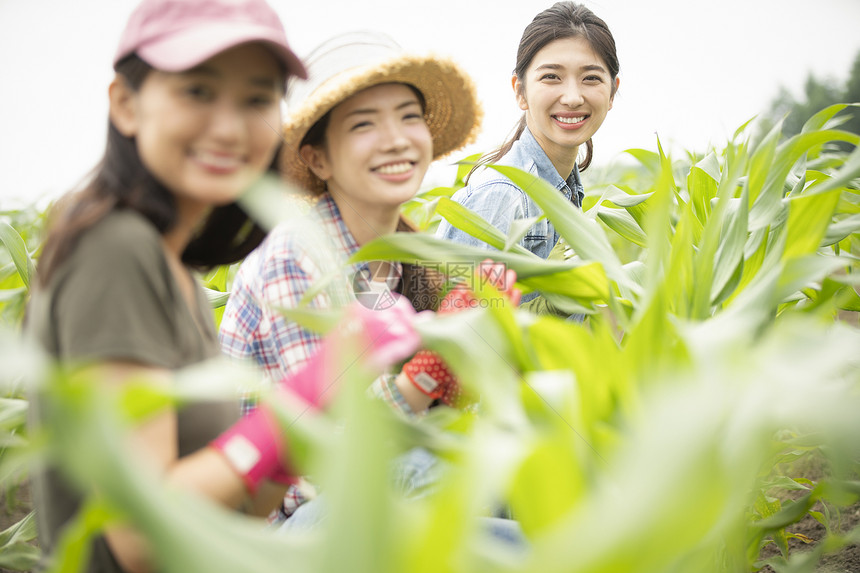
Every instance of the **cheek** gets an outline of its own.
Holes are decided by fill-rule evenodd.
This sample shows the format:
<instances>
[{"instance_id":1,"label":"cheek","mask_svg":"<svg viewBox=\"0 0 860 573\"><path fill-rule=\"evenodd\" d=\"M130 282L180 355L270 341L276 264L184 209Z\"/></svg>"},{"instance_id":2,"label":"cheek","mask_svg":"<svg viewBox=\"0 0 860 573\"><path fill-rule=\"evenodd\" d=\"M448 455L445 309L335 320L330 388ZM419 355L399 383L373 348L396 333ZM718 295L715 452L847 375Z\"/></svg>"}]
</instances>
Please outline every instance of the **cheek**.
<instances>
[{"instance_id":1,"label":"cheek","mask_svg":"<svg viewBox=\"0 0 860 573\"><path fill-rule=\"evenodd\" d=\"M281 141L280 133L271 126L281 125L280 117L276 115L269 120L261 121L257 118L254 122L250 131L250 135L251 139L250 146L260 161L267 165L269 164Z\"/></svg>"},{"instance_id":2,"label":"cheek","mask_svg":"<svg viewBox=\"0 0 860 573\"><path fill-rule=\"evenodd\" d=\"M422 157L427 159L428 162L432 160L433 150L433 145L432 136L429 128L426 124L422 124L416 127L413 133L412 138L417 148L421 151Z\"/></svg>"}]
</instances>

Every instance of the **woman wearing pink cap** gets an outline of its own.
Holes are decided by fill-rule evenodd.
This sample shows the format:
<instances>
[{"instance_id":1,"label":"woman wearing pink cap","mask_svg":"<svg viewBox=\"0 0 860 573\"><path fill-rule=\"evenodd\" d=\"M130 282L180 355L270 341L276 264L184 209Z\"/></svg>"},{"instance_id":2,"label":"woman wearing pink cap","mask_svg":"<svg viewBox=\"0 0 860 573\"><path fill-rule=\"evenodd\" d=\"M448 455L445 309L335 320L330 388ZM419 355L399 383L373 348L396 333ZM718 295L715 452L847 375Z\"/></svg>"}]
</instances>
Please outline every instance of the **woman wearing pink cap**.
<instances>
[{"instance_id":1,"label":"woman wearing pink cap","mask_svg":"<svg viewBox=\"0 0 860 573\"><path fill-rule=\"evenodd\" d=\"M234 202L242 192L273 167L280 144L280 104L287 79L306 76L304 67L288 47L281 22L264 0L144 0L130 17L114 61L116 75L109 88L109 129L104 157L85 186L59 203L39 262L38 280L28 312L27 330L63 365L88 364L86 372L97 374L110 386L143 379L170 387L175 370L220 355L209 304L189 270L238 261L260 243L262 233ZM223 400L159 410L131 431L125 449L168 483L209 498L229 508L256 507L263 516L278 505L291 478L284 440L270 412L262 407L239 421L238 400ZM63 528L80 508L84 495L55 470L33 475L41 547L49 557ZM112 526L94 540L87 572L151 571L155 564L142 535L129 528ZM52 397L47 392L31 400L32 422L50 429ZM320 406L313 385L326 382L307 375L291 387L311 406ZM401 331L391 348L399 348L412 339Z\"/></svg>"}]
</instances>

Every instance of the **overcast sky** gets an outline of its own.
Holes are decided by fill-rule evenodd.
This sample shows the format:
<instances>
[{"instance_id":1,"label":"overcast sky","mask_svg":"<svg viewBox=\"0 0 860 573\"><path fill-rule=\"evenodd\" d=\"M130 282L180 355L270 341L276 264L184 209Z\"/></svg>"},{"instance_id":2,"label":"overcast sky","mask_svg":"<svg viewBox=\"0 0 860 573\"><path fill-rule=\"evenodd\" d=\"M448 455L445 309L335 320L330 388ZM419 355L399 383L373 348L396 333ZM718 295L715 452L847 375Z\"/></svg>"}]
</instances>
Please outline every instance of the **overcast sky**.
<instances>
[{"instance_id":1,"label":"overcast sky","mask_svg":"<svg viewBox=\"0 0 860 573\"><path fill-rule=\"evenodd\" d=\"M808 73L844 82L860 43L860 0L588 0L584 3L607 22L616 39L621 67L621 85L613 108L595 139L595 165L618 159L624 149L639 147L656 150L656 133L665 146L703 150L709 145L720 147L738 126L764 110L783 85L799 96ZM106 89L112 75L111 61L122 27L137 0L81 0L73 3L50 0L0 0L0 210L58 194L78 181L101 158L106 128ZM300 57L332 34L358 29L384 30L410 50L435 52L453 57L475 78L486 112L483 134L477 144L466 151L486 151L501 142L519 116L509 84L521 31L536 14L553 3L549 0L270 0L285 24L289 41Z\"/></svg>"}]
</instances>

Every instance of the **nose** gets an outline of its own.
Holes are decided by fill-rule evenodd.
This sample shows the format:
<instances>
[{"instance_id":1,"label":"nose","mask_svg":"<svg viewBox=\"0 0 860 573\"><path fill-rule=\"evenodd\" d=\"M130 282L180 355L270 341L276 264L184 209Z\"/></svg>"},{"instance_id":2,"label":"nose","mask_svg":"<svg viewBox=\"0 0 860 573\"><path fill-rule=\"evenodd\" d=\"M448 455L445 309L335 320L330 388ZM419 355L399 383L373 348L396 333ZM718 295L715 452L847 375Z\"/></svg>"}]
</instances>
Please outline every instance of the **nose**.
<instances>
[{"instance_id":1,"label":"nose","mask_svg":"<svg viewBox=\"0 0 860 573\"><path fill-rule=\"evenodd\" d=\"M566 84L559 101L564 105L573 108L580 106L584 103L583 95L579 85L576 81L571 81Z\"/></svg>"},{"instance_id":2,"label":"nose","mask_svg":"<svg viewBox=\"0 0 860 573\"><path fill-rule=\"evenodd\" d=\"M210 134L218 140L227 143L233 143L241 139L245 123L243 111L236 106L234 102L226 101L222 101L214 106L210 119Z\"/></svg>"},{"instance_id":3,"label":"nose","mask_svg":"<svg viewBox=\"0 0 860 573\"><path fill-rule=\"evenodd\" d=\"M396 119L385 122L382 135L382 149L385 151L401 151L408 148L411 144L411 140L409 138L404 125L399 120Z\"/></svg>"}]
</instances>

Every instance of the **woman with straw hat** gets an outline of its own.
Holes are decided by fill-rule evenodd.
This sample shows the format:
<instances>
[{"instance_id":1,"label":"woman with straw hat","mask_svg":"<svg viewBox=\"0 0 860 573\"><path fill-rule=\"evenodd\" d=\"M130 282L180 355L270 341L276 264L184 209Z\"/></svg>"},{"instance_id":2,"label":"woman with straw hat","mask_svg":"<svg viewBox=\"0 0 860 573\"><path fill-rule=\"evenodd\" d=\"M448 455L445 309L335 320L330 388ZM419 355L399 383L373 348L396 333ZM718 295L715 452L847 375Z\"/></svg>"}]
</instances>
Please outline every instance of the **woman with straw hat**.
<instances>
[{"instance_id":1,"label":"woman with straw hat","mask_svg":"<svg viewBox=\"0 0 860 573\"><path fill-rule=\"evenodd\" d=\"M328 244L321 249L318 239L309 239L301 224L283 223L275 227L260 247L245 259L238 273L221 323L220 338L223 351L231 357L255 361L275 381L301 367L318 349L322 337L287 318L275 309L298 307L314 285L319 285L334 256L345 269L347 259L369 240L398 231L414 230L400 215L400 207L417 193L430 163L472 141L478 133L481 112L473 82L453 61L438 57L406 54L385 35L363 32L339 36L321 45L306 58L308 81L290 86L281 160L282 175L308 192L315 201L312 211L312 226L323 229ZM382 308L401 293L419 310L437 307L438 281L417 267L379 261L349 266L333 287L311 297L310 307L327 307L338 303L338 295L374 295L373 308ZM425 353L406 365L411 376L387 376L376 381L371 391L406 416L425 410L435 398L454 401L454 380L437 356Z\"/></svg>"}]
</instances>

